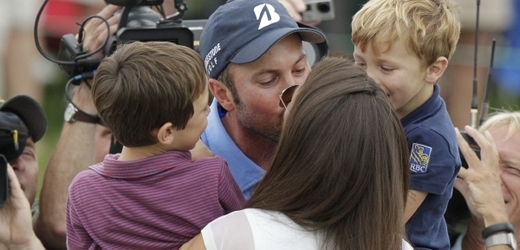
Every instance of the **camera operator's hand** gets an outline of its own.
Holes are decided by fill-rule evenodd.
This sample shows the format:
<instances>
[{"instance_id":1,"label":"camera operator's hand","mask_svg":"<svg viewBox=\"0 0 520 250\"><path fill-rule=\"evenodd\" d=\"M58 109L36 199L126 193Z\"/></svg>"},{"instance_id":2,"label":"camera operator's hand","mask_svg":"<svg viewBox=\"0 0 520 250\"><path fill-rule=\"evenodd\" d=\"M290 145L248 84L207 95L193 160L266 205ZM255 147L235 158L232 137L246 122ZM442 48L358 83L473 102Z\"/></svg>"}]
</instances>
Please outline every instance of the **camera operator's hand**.
<instances>
[{"instance_id":1,"label":"camera operator's hand","mask_svg":"<svg viewBox=\"0 0 520 250\"><path fill-rule=\"evenodd\" d=\"M307 25L314 26L318 25L321 21L303 22L302 17L301 13L305 11L306 11L307 7L305 1L306 0L278 0L286 9L290 15L295 21L303 23Z\"/></svg>"},{"instance_id":2,"label":"camera operator's hand","mask_svg":"<svg viewBox=\"0 0 520 250\"><path fill-rule=\"evenodd\" d=\"M471 212L475 216L484 220L485 225L489 225L501 222L507 222L507 217L504 199L502 194L499 164L499 155L493 139L490 133L486 131L484 135L467 125L464 130L477 142L481 149L481 160L474 152L457 129L457 136L459 147L469 165L467 169L461 167L458 177L455 181L455 188L461 192L465 199Z\"/></svg>"},{"instance_id":3,"label":"camera operator's hand","mask_svg":"<svg viewBox=\"0 0 520 250\"><path fill-rule=\"evenodd\" d=\"M93 18L86 23L85 28L84 40L83 45L83 49L88 52L94 51L98 48L104 43L107 38L108 31L105 22L98 18ZM117 31L121 16L114 13L121 8L115 5L107 5L98 13L96 15L106 19L108 21L110 28L110 35L114 35ZM103 57L103 49L101 52L94 55L98 57Z\"/></svg>"},{"instance_id":4,"label":"camera operator's hand","mask_svg":"<svg viewBox=\"0 0 520 250\"><path fill-rule=\"evenodd\" d=\"M8 175L10 192L8 201L5 206L0 208L0 242L6 245L10 249L44 249L34 232L32 226L32 222L31 209L28 201L23 191L12 167L8 164Z\"/></svg>"},{"instance_id":5,"label":"camera operator's hand","mask_svg":"<svg viewBox=\"0 0 520 250\"><path fill-rule=\"evenodd\" d=\"M83 82L83 83L79 85L75 88L72 100L76 106L84 112L91 115L97 115L97 111L92 98L92 94L91 90L89 86L91 86L93 80L91 79L87 79L88 83Z\"/></svg>"}]
</instances>

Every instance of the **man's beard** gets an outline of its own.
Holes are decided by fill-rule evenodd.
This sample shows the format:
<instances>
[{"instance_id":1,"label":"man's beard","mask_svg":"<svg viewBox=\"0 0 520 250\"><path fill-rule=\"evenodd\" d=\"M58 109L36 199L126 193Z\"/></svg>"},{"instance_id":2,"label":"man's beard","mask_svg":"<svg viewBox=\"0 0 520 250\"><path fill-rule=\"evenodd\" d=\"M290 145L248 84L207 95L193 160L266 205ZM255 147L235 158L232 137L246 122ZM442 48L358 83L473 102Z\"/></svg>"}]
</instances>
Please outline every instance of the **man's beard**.
<instances>
[{"instance_id":1,"label":"man's beard","mask_svg":"<svg viewBox=\"0 0 520 250\"><path fill-rule=\"evenodd\" d=\"M258 116L254 113L249 111L242 103L237 103L236 108L237 116L239 121L243 127L267 139L277 143L279 139L283 122L283 113L278 114L278 119L276 120L276 124L270 124L267 126L259 125L259 123L264 123L258 121Z\"/></svg>"}]
</instances>

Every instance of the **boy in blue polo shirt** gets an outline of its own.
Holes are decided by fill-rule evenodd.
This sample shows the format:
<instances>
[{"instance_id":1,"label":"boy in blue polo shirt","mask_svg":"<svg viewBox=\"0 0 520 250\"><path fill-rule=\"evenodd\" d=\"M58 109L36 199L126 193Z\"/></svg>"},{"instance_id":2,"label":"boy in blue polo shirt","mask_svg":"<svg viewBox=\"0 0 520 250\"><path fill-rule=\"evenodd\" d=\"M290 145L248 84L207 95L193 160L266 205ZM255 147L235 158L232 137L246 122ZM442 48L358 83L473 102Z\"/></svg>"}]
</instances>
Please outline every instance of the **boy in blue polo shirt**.
<instances>
[{"instance_id":1,"label":"boy in blue polo shirt","mask_svg":"<svg viewBox=\"0 0 520 250\"><path fill-rule=\"evenodd\" d=\"M444 101L439 95L438 79L442 76L456 47L460 31L460 23L458 19L458 6L450 0L370 0L354 16L352 24L352 40L355 46L354 57L356 64L362 67L383 89L400 117L407 136L411 154L410 159L411 182L404 217L408 237L415 249L449 249L450 245L446 223L443 216L452 193L454 181L461 166L454 127L446 110Z\"/></svg>"}]
</instances>

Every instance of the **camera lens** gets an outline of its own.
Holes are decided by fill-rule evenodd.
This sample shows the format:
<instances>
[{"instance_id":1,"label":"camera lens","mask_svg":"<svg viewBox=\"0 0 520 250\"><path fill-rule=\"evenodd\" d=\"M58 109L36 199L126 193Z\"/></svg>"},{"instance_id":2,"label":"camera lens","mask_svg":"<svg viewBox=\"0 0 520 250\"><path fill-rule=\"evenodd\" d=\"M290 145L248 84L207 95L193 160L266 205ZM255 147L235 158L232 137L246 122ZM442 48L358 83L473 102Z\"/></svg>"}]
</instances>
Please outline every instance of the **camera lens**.
<instances>
[{"instance_id":1,"label":"camera lens","mask_svg":"<svg viewBox=\"0 0 520 250\"><path fill-rule=\"evenodd\" d=\"M318 3L317 6L317 8L320 12L325 13L329 12L330 10L330 4L328 3Z\"/></svg>"}]
</instances>

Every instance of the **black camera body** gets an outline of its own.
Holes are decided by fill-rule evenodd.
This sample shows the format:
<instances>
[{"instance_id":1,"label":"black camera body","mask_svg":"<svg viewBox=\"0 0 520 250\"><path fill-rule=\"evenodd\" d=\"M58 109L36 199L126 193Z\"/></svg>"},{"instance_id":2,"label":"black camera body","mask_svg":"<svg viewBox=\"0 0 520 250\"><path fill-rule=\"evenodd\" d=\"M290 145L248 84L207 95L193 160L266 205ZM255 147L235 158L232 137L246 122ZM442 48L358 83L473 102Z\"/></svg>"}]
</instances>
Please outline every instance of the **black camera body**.
<instances>
[{"instance_id":1,"label":"black camera body","mask_svg":"<svg viewBox=\"0 0 520 250\"><path fill-rule=\"evenodd\" d=\"M453 191L452 196L448 203L447 209L444 216L448 225L448 229L450 237L450 241L454 241L453 238L459 234L457 226L461 223L466 223L470 218L470 212L467 204L462 194L458 190L454 188ZM460 131L460 133L465 140L480 159L480 148L476 141L464 131ZM468 164L464 156L459 149L459 153L463 168L468 168Z\"/></svg>"},{"instance_id":2,"label":"black camera body","mask_svg":"<svg viewBox=\"0 0 520 250\"><path fill-rule=\"evenodd\" d=\"M327 20L331 20L335 18L335 11L334 7L333 0L306 0L306 10L301 14L304 21L314 21L319 20L323 21Z\"/></svg>"},{"instance_id":3,"label":"black camera body","mask_svg":"<svg viewBox=\"0 0 520 250\"><path fill-rule=\"evenodd\" d=\"M7 202L9 194L9 183L7 173L7 163L16 159L23 153L28 136L29 137L27 129L21 119L15 113L0 111L0 208Z\"/></svg>"},{"instance_id":4,"label":"black camera body","mask_svg":"<svg viewBox=\"0 0 520 250\"><path fill-rule=\"evenodd\" d=\"M75 63L71 64L61 64L59 65L61 69L68 78L72 78L85 72L90 72L96 69L99 65L102 59L103 58L96 58L84 57L86 54L81 45L73 34L65 34L61 39L59 47L58 55L58 59L62 61L70 61Z\"/></svg>"},{"instance_id":5,"label":"black camera body","mask_svg":"<svg viewBox=\"0 0 520 250\"><path fill-rule=\"evenodd\" d=\"M9 191L9 186L7 172L7 165L8 163L6 159L3 154L0 154L0 207L4 206L8 199Z\"/></svg>"},{"instance_id":6,"label":"black camera body","mask_svg":"<svg viewBox=\"0 0 520 250\"><path fill-rule=\"evenodd\" d=\"M464 131L460 131L460 132L462 136L466 141L469 145L471 149L475 152L475 153L480 159L480 148L476 141L465 132ZM462 167L467 168L468 168L468 164L464 156L460 150L459 151L460 157L462 165Z\"/></svg>"},{"instance_id":7,"label":"black camera body","mask_svg":"<svg viewBox=\"0 0 520 250\"><path fill-rule=\"evenodd\" d=\"M108 37L105 45L102 49L105 55L111 55L115 50L119 44L135 41L168 41L194 49L194 34L189 27L185 27L181 18L187 9L182 1L176 0L175 5L178 13L168 18L164 18L147 6L159 6L163 4L163 0L104 0L109 4L113 4L123 6L120 10L121 18L116 35ZM71 63L59 65L62 70L68 78L74 78L88 72L93 72L100 64L102 58L95 58L88 56L92 51L87 51L83 48L82 41L78 41L75 35L71 34L66 34L61 39L57 58L61 61L71 62ZM90 48L90 50L99 49L97 48Z\"/></svg>"}]
</instances>

